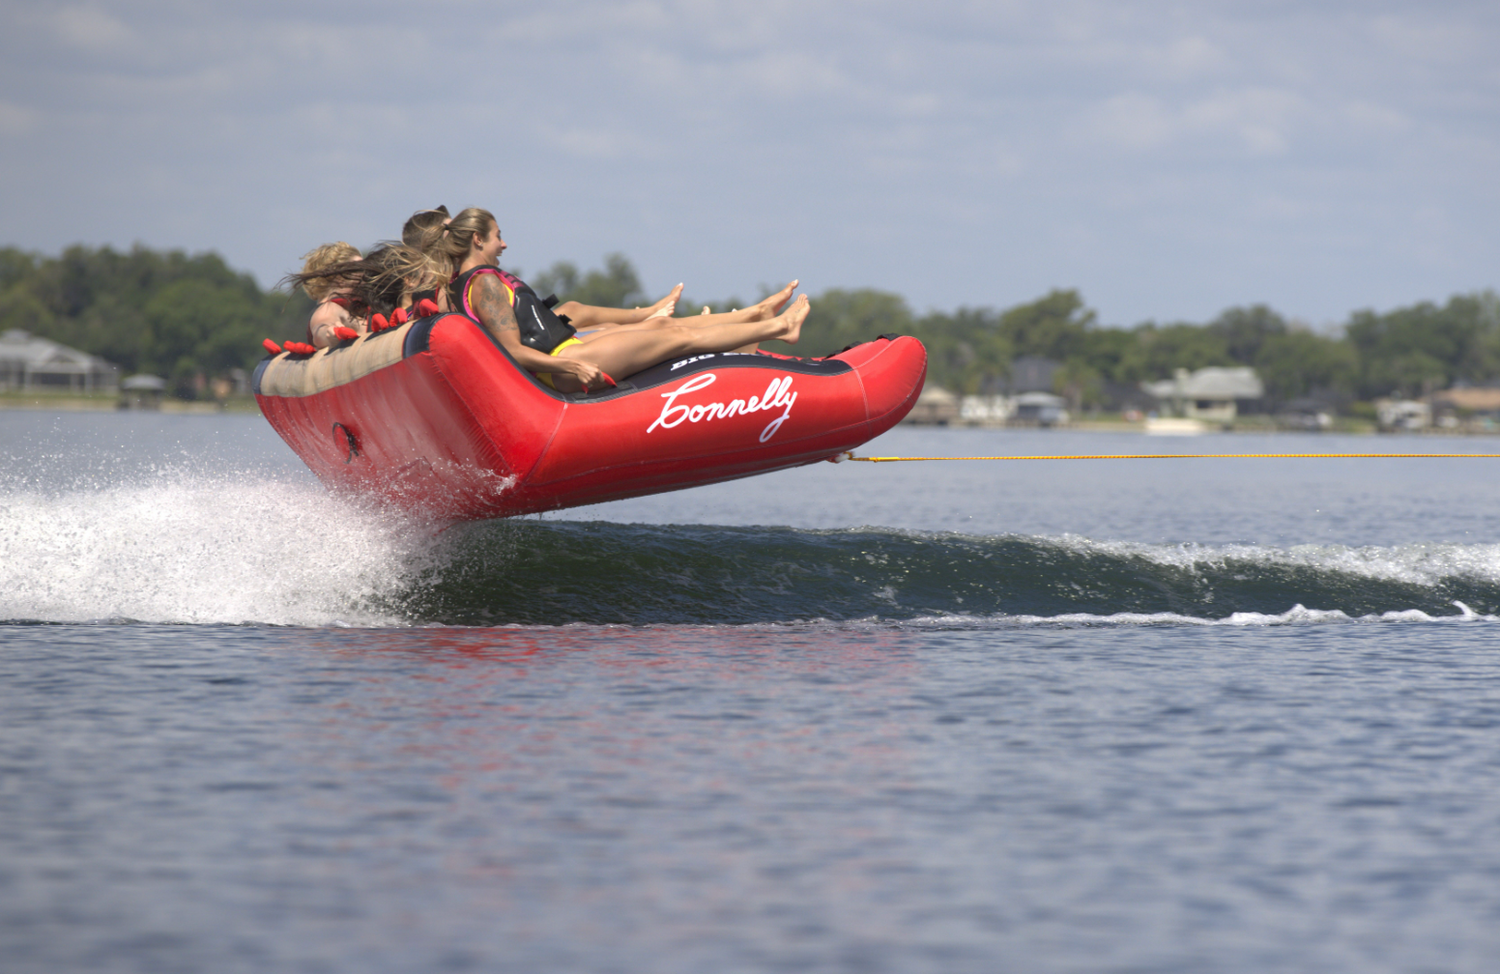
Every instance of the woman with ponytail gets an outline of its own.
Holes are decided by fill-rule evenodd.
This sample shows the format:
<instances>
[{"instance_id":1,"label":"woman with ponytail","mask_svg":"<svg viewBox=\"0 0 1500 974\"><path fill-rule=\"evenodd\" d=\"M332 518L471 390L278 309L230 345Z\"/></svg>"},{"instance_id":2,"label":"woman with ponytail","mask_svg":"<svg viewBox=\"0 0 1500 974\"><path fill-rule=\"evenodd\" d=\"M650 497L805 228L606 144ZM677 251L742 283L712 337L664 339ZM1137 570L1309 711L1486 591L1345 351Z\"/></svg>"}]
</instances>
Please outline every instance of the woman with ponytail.
<instances>
[{"instance_id":1,"label":"woman with ponytail","mask_svg":"<svg viewBox=\"0 0 1500 974\"><path fill-rule=\"evenodd\" d=\"M761 305L728 315L704 316L680 320L669 317L681 285L650 310L603 309L569 302L552 310L523 282L499 269L497 260L506 247L492 213L471 207L454 216L441 233L429 234L424 249L432 264L447 263L456 271L448 287L448 305L482 325L517 363L560 392L574 392L604 388L614 384L611 374L626 377L660 362L687 355L731 351L776 338L795 344L810 306L803 295L782 315L767 318ZM613 324L582 336L576 332L579 326ZM617 320L638 315L632 322Z\"/></svg>"}]
</instances>

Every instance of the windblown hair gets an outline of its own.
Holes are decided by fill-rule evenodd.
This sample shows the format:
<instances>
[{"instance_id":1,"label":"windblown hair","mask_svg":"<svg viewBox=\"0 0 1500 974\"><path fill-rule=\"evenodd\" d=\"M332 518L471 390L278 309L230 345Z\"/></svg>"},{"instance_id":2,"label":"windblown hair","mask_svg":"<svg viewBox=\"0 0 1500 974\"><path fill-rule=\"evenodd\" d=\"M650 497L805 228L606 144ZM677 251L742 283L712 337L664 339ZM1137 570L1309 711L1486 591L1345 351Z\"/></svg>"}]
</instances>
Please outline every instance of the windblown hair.
<instances>
[{"instance_id":1,"label":"windblown hair","mask_svg":"<svg viewBox=\"0 0 1500 974\"><path fill-rule=\"evenodd\" d=\"M471 243L475 238L488 235L492 228L497 226L497 220L490 211L474 207L463 210L448 222L445 233L429 242L428 249L447 258L457 267L469 253Z\"/></svg>"},{"instance_id":2,"label":"windblown hair","mask_svg":"<svg viewBox=\"0 0 1500 974\"><path fill-rule=\"evenodd\" d=\"M426 241L423 250L436 269L441 269L441 282L451 283L463 261L469 254L472 242L477 238L487 236L499 223L490 211L475 207L470 207L463 210L449 221L443 233L431 236ZM456 295L449 293L450 307L457 307Z\"/></svg>"},{"instance_id":3,"label":"windblown hair","mask_svg":"<svg viewBox=\"0 0 1500 974\"><path fill-rule=\"evenodd\" d=\"M327 299L331 292L339 288L340 282L335 278L319 276L307 277L333 266L359 261L361 259L359 250L346 242L339 241L322 245L305 254L301 276L309 279L298 283L314 301L320 303Z\"/></svg>"},{"instance_id":4,"label":"windblown hair","mask_svg":"<svg viewBox=\"0 0 1500 974\"><path fill-rule=\"evenodd\" d=\"M351 314L361 318L377 312L388 315L400 305L405 294L446 281L430 258L420 250L396 242L385 242L362 259L357 257L288 276L283 281L293 287L302 287L310 294L321 287L324 293L336 289L344 290L349 297Z\"/></svg>"},{"instance_id":5,"label":"windblown hair","mask_svg":"<svg viewBox=\"0 0 1500 974\"><path fill-rule=\"evenodd\" d=\"M434 235L440 236L446 222L450 214L446 206L441 205L436 208L416 211L404 224L402 232L402 241L405 245L423 250L427 249L429 238Z\"/></svg>"}]
</instances>

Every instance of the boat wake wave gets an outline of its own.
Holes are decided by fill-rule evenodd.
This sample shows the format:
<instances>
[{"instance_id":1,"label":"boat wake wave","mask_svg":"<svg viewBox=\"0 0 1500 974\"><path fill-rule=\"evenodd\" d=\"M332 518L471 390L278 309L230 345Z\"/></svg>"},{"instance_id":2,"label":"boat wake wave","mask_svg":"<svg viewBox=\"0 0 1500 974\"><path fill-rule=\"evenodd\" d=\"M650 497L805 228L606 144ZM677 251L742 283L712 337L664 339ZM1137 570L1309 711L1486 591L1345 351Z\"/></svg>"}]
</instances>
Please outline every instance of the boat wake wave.
<instances>
[{"instance_id":1,"label":"boat wake wave","mask_svg":"<svg viewBox=\"0 0 1500 974\"><path fill-rule=\"evenodd\" d=\"M1500 545L1415 545L1393 548L1212 546L1097 543L1086 539L917 533L873 528L829 532L759 527L657 526L529 521L470 526L458 539L444 564L411 592L407 610L423 621L462 625L584 623L669 624L847 623L861 621L930 626L1213 624L1244 625L1486 618L1500 605Z\"/></svg>"},{"instance_id":2,"label":"boat wake wave","mask_svg":"<svg viewBox=\"0 0 1500 974\"><path fill-rule=\"evenodd\" d=\"M424 625L758 625L972 627L1196 625L1299 625L1361 622L1494 621L1500 608L1500 545L1420 544L1392 547L1205 545L1157 545L1058 538L923 533L876 528L824 531L769 527L665 526L526 520L478 523L447 529L333 502L323 488L304 479L277 480L251 474L208 477L180 470L133 485L40 491L0 484L0 622L122 622L370 627Z\"/></svg>"}]
</instances>

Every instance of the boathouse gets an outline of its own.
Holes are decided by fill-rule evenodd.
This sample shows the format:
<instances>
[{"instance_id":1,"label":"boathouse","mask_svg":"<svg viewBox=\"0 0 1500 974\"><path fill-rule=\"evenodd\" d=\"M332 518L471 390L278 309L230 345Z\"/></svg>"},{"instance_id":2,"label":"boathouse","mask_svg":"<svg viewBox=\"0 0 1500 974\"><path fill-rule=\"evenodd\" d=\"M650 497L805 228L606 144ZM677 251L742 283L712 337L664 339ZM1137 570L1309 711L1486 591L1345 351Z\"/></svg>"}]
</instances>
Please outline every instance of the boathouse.
<instances>
[{"instance_id":1,"label":"boathouse","mask_svg":"<svg viewBox=\"0 0 1500 974\"><path fill-rule=\"evenodd\" d=\"M38 390L84 392L114 392L118 388L119 368L104 359L18 329L10 329L0 334L0 391L17 390Z\"/></svg>"}]
</instances>

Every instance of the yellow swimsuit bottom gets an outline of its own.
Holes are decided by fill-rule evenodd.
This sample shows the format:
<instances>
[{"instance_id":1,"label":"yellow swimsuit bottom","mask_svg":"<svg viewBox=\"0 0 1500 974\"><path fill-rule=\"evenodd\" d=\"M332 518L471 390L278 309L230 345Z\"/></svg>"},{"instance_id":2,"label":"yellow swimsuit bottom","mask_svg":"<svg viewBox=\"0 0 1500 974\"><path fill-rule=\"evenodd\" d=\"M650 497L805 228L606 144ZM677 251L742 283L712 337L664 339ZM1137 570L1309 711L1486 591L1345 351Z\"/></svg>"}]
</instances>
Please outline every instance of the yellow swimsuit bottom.
<instances>
[{"instance_id":1,"label":"yellow swimsuit bottom","mask_svg":"<svg viewBox=\"0 0 1500 974\"><path fill-rule=\"evenodd\" d=\"M547 354L554 356L571 345L582 344L580 338L572 337L560 343ZM549 387L555 389L553 381L553 373L533 373L538 379Z\"/></svg>"}]
</instances>

